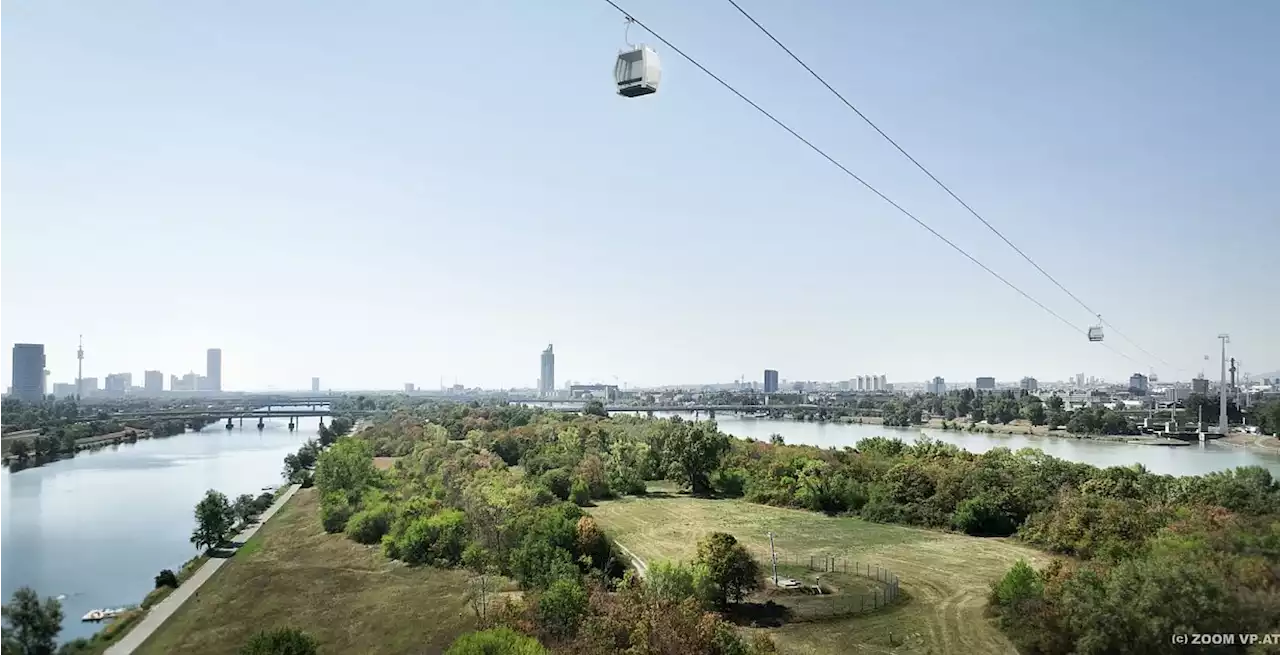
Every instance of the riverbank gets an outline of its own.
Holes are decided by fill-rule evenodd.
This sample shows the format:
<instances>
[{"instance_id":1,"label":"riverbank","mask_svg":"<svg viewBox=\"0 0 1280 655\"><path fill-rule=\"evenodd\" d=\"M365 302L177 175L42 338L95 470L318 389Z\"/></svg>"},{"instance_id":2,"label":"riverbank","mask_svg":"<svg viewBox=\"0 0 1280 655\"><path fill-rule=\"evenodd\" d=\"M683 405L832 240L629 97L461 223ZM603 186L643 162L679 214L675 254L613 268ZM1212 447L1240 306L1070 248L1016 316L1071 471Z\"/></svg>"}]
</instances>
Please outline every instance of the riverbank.
<instances>
[{"instance_id":1,"label":"riverbank","mask_svg":"<svg viewBox=\"0 0 1280 655\"><path fill-rule=\"evenodd\" d=\"M105 651L107 655L130 655L141 645L200 589L218 570L242 551L249 551L249 540L299 491L300 485L290 485L256 521L250 524L230 541L237 549L230 557L216 556L210 557L184 582L148 610L138 623L128 633L123 635Z\"/></svg>"},{"instance_id":2,"label":"riverbank","mask_svg":"<svg viewBox=\"0 0 1280 655\"><path fill-rule=\"evenodd\" d=\"M409 567L385 557L380 548L360 545L341 534L329 534L320 529L320 504L316 488L301 489L226 566L203 585L198 596L184 604L134 652L144 655L175 653L198 655L231 653L257 631L280 627L296 627L316 637L325 653L404 653L443 652L457 636L477 627L477 619L468 601L469 585L475 574L459 569L440 569L427 566ZM499 578L490 578L501 590L510 584Z\"/></svg>"},{"instance_id":3,"label":"riverbank","mask_svg":"<svg viewBox=\"0 0 1280 655\"><path fill-rule=\"evenodd\" d=\"M1219 442L1235 447L1250 449L1271 454L1280 455L1280 438L1268 435L1240 433L1233 433L1219 440Z\"/></svg>"}]
</instances>

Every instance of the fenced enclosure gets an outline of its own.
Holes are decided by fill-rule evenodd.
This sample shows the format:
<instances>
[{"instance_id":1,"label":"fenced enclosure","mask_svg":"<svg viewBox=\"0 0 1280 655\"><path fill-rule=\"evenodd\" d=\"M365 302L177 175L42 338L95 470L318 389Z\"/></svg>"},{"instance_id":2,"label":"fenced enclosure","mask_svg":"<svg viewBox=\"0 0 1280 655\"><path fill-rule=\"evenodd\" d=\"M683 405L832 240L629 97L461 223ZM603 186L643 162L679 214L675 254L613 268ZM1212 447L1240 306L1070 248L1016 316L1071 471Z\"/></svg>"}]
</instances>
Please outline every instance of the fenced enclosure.
<instances>
[{"instance_id":1,"label":"fenced enclosure","mask_svg":"<svg viewBox=\"0 0 1280 655\"><path fill-rule=\"evenodd\" d=\"M778 585L774 583L774 563L766 558L761 564L761 571L767 578L762 590L762 599L787 607L792 621L815 620L834 617L849 616L875 611L902 600L899 577L886 568L875 563L839 557L800 555L777 552L775 556Z\"/></svg>"}]
</instances>

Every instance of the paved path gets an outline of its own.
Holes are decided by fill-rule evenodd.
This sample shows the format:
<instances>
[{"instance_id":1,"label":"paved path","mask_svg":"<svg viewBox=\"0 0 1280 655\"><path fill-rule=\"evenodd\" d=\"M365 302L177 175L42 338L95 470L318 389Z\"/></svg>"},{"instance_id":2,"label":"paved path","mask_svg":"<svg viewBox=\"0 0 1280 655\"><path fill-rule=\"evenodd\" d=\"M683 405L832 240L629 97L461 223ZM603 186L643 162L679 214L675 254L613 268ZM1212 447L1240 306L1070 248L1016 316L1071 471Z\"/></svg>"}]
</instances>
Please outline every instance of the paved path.
<instances>
[{"instance_id":1,"label":"paved path","mask_svg":"<svg viewBox=\"0 0 1280 655\"><path fill-rule=\"evenodd\" d=\"M130 655L149 637L221 567L232 558L211 558L187 580L162 601L151 608L140 622L117 642L105 651L106 655ZM258 522L248 527L232 540L242 544L246 541L289 500L301 486L294 484L284 493L266 510L262 513Z\"/></svg>"}]
</instances>

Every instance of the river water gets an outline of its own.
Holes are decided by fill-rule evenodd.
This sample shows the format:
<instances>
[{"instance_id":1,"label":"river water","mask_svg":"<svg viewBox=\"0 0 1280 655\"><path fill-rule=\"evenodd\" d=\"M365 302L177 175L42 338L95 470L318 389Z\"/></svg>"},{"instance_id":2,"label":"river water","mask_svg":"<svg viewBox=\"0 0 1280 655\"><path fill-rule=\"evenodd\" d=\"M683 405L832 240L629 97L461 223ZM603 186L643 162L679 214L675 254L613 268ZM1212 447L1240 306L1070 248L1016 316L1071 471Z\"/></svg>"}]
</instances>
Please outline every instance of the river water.
<instances>
[{"instance_id":1,"label":"river water","mask_svg":"<svg viewBox=\"0 0 1280 655\"><path fill-rule=\"evenodd\" d=\"M138 603L153 587L153 577L163 568L175 569L198 553L188 540L194 526L193 509L207 489L217 489L231 498L243 493L259 494L263 487L282 485L283 457L317 434L318 419L306 418L295 433L287 430L288 419L269 419L260 432L253 421L229 431L216 422L198 432L122 444L16 472L0 471L0 515L3 562L0 589L6 602L19 586L32 586L42 597L64 595L62 641L93 634L101 625L79 621L91 609Z\"/></svg>"},{"instance_id":2,"label":"river water","mask_svg":"<svg viewBox=\"0 0 1280 655\"><path fill-rule=\"evenodd\" d=\"M787 443L839 448L855 445L858 440L875 436L896 437L908 442L927 436L979 454L998 446L1016 450L1026 447L1036 448L1061 459L1092 464L1099 467L1122 466L1140 463L1154 473L1176 475L1198 475L1240 466L1257 465L1268 469L1274 477L1280 478L1280 456L1228 445L1210 443L1176 447L1137 445L1081 439L962 432L915 428L898 428L875 425L809 422L780 419L756 419L721 413L715 418L719 428L726 433L739 437L766 440L774 433L782 434ZM684 419L692 419L691 413L679 413Z\"/></svg>"}]
</instances>

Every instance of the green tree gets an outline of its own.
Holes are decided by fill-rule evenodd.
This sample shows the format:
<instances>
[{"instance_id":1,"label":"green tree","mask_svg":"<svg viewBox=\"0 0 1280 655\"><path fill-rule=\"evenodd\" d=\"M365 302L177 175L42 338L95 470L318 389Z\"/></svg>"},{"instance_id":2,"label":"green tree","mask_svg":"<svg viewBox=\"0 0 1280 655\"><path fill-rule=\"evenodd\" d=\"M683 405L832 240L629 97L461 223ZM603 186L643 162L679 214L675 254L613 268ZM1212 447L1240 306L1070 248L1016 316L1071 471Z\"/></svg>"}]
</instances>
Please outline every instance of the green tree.
<instances>
[{"instance_id":1,"label":"green tree","mask_svg":"<svg viewBox=\"0 0 1280 655\"><path fill-rule=\"evenodd\" d=\"M307 633L295 628L278 628L278 629L262 631L254 634L239 651L239 655L315 655L318 651L318 641Z\"/></svg>"},{"instance_id":2,"label":"green tree","mask_svg":"<svg viewBox=\"0 0 1280 655\"><path fill-rule=\"evenodd\" d=\"M246 524L257 514L257 510L254 497L250 494L242 494L237 497L232 506L232 509L235 516L241 523Z\"/></svg>"},{"instance_id":3,"label":"green tree","mask_svg":"<svg viewBox=\"0 0 1280 655\"><path fill-rule=\"evenodd\" d=\"M570 499L577 505L581 507L590 505L591 496L588 484L583 478L578 477L573 480L570 490Z\"/></svg>"},{"instance_id":4,"label":"green tree","mask_svg":"<svg viewBox=\"0 0 1280 655\"><path fill-rule=\"evenodd\" d=\"M607 418L608 414L602 402L598 400L590 400L585 405L583 411L583 415L593 415Z\"/></svg>"},{"instance_id":5,"label":"green tree","mask_svg":"<svg viewBox=\"0 0 1280 655\"><path fill-rule=\"evenodd\" d=\"M1023 411L1024 417L1036 426L1045 424L1047 420L1047 412L1042 402L1032 402L1027 404Z\"/></svg>"},{"instance_id":6,"label":"green tree","mask_svg":"<svg viewBox=\"0 0 1280 655\"><path fill-rule=\"evenodd\" d=\"M171 569L163 569L154 579L154 584L155 588L167 587L174 588L180 585L176 575Z\"/></svg>"},{"instance_id":7,"label":"green tree","mask_svg":"<svg viewBox=\"0 0 1280 655\"><path fill-rule=\"evenodd\" d=\"M524 635L504 626L465 634L457 638L446 652L446 655L545 655L549 652L534 638Z\"/></svg>"},{"instance_id":8,"label":"green tree","mask_svg":"<svg viewBox=\"0 0 1280 655\"><path fill-rule=\"evenodd\" d=\"M658 601L678 603L690 598L695 598L703 608L710 608L714 601L715 595L714 586L710 579L707 567L703 564L688 564L658 561L649 564L646 569L644 580L644 587L646 594Z\"/></svg>"},{"instance_id":9,"label":"green tree","mask_svg":"<svg viewBox=\"0 0 1280 655\"><path fill-rule=\"evenodd\" d=\"M353 501L362 496L364 492L378 477L378 473L373 463L373 450L371 444L361 439L349 438L339 441L319 456L315 472L315 484L322 494L340 491Z\"/></svg>"},{"instance_id":10,"label":"green tree","mask_svg":"<svg viewBox=\"0 0 1280 655\"><path fill-rule=\"evenodd\" d=\"M47 598L42 602L34 590L28 587L20 587L14 593L9 603L3 606L3 635L0 641L4 655L52 655L55 651L57 637L60 631L63 614L60 602L54 598Z\"/></svg>"},{"instance_id":11,"label":"green tree","mask_svg":"<svg viewBox=\"0 0 1280 655\"><path fill-rule=\"evenodd\" d=\"M721 459L729 448L728 436L718 431L713 423L673 423L674 428L668 436L665 446L668 473L680 481L683 486L696 494L710 491L710 475L718 466Z\"/></svg>"},{"instance_id":12,"label":"green tree","mask_svg":"<svg viewBox=\"0 0 1280 655\"><path fill-rule=\"evenodd\" d=\"M741 602L745 595L759 586L759 574L758 565L742 545L731 534L720 532L712 532L698 542L695 563L706 567L709 582L713 585L712 599L715 604L723 606L730 602Z\"/></svg>"},{"instance_id":13,"label":"green tree","mask_svg":"<svg viewBox=\"0 0 1280 655\"><path fill-rule=\"evenodd\" d=\"M542 632L554 639L565 639L573 636L587 611L588 601L587 593L578 580L571 577L563 577L554 581L538 596L536 613L539 627Z\"/></svg>"},{"instance_id":14,"label":"green tree","mask_svg":"<svg viewBox=\"0 0 1280 655\"><path fill-rule=\"evenodd\" d=\"M204 497L195 507L195 512L196 527L193 531L190 541L197 549L214 548L220 545L230 533L234 524L235 514L226 496L220 492L211 489L206 492Z\"/></svg>"}]
</instances>

